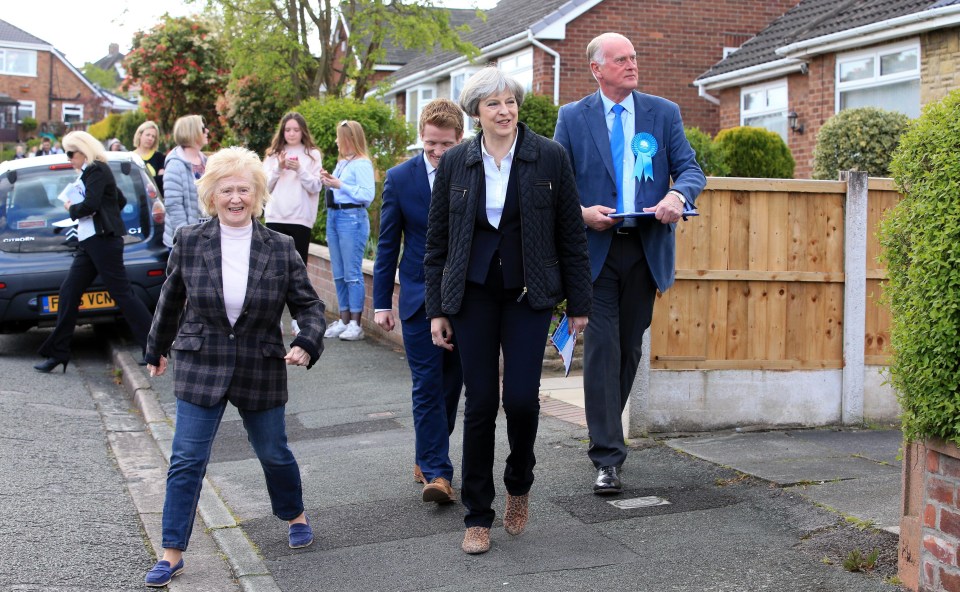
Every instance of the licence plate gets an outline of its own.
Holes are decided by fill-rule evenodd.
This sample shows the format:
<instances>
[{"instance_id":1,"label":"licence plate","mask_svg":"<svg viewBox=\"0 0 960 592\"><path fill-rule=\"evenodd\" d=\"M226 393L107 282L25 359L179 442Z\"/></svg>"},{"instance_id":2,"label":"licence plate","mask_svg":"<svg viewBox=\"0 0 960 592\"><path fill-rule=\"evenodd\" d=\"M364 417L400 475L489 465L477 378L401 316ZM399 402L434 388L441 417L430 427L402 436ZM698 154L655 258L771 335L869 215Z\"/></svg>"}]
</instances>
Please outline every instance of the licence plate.
<instances>
[{"instance_id":1,"label":"licence plate","mask_svg":"<svg viewBox=\"0 0 960 592\"><path fill-rule=\"evenodd\" d=\"M116 307L115 301L110 297L108 291L103 291L87 292L82 295L79 310L90 310L107 309ZM44 313L57 313L59 306L59 295L55 294L41 297L41 311Z\"/></svg>"}]
</instances>

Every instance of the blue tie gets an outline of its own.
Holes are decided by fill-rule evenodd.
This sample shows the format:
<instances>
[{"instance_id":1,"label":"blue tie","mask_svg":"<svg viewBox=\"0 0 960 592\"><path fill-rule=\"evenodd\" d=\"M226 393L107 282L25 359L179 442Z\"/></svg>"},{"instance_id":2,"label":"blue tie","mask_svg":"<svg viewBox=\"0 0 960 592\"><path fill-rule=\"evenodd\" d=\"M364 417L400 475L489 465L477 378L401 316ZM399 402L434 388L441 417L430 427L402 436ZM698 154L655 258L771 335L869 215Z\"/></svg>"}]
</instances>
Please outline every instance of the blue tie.
<instances>
[{"instance_id":1,"label":"blue tie","mask_svg":"<svg viewBox=\"0 0 960 592\"><path fill-rule=\"evenodd\" d=\"M624 213L623 176L624 137L621 113L625 110L623 106L619 104L615 104L612 108L614 115L614 119L610 137L610 142L617 192L617 207L616 211L619 213Z\"/></svg>"}]
</instances>

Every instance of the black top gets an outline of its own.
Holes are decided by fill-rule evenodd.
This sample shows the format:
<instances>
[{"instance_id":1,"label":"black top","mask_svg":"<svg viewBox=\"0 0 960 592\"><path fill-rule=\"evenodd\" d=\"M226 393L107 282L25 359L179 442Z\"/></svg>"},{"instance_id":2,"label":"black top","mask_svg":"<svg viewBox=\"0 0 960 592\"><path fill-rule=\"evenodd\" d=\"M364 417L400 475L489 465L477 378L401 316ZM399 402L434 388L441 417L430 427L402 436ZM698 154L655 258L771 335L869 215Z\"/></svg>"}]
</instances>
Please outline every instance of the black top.
<instances>
[{"instance_id":1,"label":"black top","mask_svg":"<svg viewBox=\"0 0 960 592\"><path fill-rule=\"evenodd\" d=\"M157 174L157 172L164 169L166 155L157 149L149 159L145 161L148 172L154 180L161 195L163 191L163 174Z\"/></svg>"},{"instance_id":2,"label":"black top","mask_svg":"<svg viewBox=\"0 0 960 592\"><path fill-rule=\"evenodd\" d=\"M125 227L120 214L119 195L115 179L109 165L100 161L95 161L87 164L80 177L85 189L84 201L78 204L72 204L69 209L70 217L75 220L88 216L93 216L96 235L123 237L125 233Z\"/></svg>"}]
</instances>

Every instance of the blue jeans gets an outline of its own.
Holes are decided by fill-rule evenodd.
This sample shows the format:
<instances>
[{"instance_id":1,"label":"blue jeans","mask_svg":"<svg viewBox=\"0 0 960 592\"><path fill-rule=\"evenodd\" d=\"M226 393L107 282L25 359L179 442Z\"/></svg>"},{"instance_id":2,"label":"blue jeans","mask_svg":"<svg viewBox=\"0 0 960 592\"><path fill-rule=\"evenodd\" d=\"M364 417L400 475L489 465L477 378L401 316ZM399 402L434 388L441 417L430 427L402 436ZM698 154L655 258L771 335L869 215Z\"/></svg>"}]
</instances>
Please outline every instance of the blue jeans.
<instances>
[{"instance_id":1,"label":"blue jeans","mask_svg":"<svg viewBox=\"0 0 960 592\"><path fill-rule=\"evenodd\" d=\"M359 313L363 311L365 291L362 269L363 257L370 231L369 217L366 208L353 208L344 210L327 209L327 241L330 254L332 273L338 301L338 310Z\"/></svg>"},{"instance_id":2,"label":"blue jeans","mask_svg":"<svg viewBox=\"0 0 960 592\"><path fill-rule=\"evenodd\" d=\"M215 436L227 404L226 399L212 407L203 407L177 399L176 425L167 480L162 522L162 547L186 550L191 534L202 484ZM287 444L285 429L285 405L262 411L239 411L250 442L262 466L274 515L283 520L291 520L303 513L302 489L299 469L295 459Z\"/></svg>"}]
</instances>

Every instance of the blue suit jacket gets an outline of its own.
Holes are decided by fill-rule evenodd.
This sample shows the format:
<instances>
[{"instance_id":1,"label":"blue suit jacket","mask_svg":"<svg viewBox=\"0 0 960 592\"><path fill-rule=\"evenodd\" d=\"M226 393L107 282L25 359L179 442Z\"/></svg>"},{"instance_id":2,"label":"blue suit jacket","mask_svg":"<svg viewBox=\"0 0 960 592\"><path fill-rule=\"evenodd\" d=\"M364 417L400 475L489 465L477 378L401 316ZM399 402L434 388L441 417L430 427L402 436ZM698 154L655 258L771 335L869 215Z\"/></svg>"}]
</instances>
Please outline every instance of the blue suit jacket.
<instances>
[{"instance_id":1,"label":"blue suit jacket","mask_svg":"<svg viewBox=\"0 0 960 592\"><path fill-rule=\"evenodd\" d=\"M635 131L653 134L659 145L653 160L654 181L635 181L635 211L656 205L671 187L669 179L673 178L673 188L681 192L691 205L707 182L695 158L695 154L685 136L679 107L666 99L633 91L635 114ZM554 139L566 148L573 165L582 206L599 205L616 208L616 186L609 140L601 96L598 91L577 102L565 105L559 111ZM641 218L639 222L643 229L639 234L653 279L661 292L666 291L674 282L675 249L674 225ZM614 229L598 232L588 228L587 233L592 279L597 279L609 249Z\"/></svg>"},{"instance_id":2,"label":"blue suit jacket","mask_svg":"<svg viewBox=\"0 0 960 592\"><path fill-rule=\"evenodd\" d=\"M375 309L392 309L392 299L396 273L402 245L403 256L399 263L399 318L404 321L410 318L424 303L424 260L428 213L430 205L431 193L425 164L421 153L405 162L390 169L387 173L383 191L380 218L380 231L373 276L373 301Z\"/></svg>"}]
</instances>

